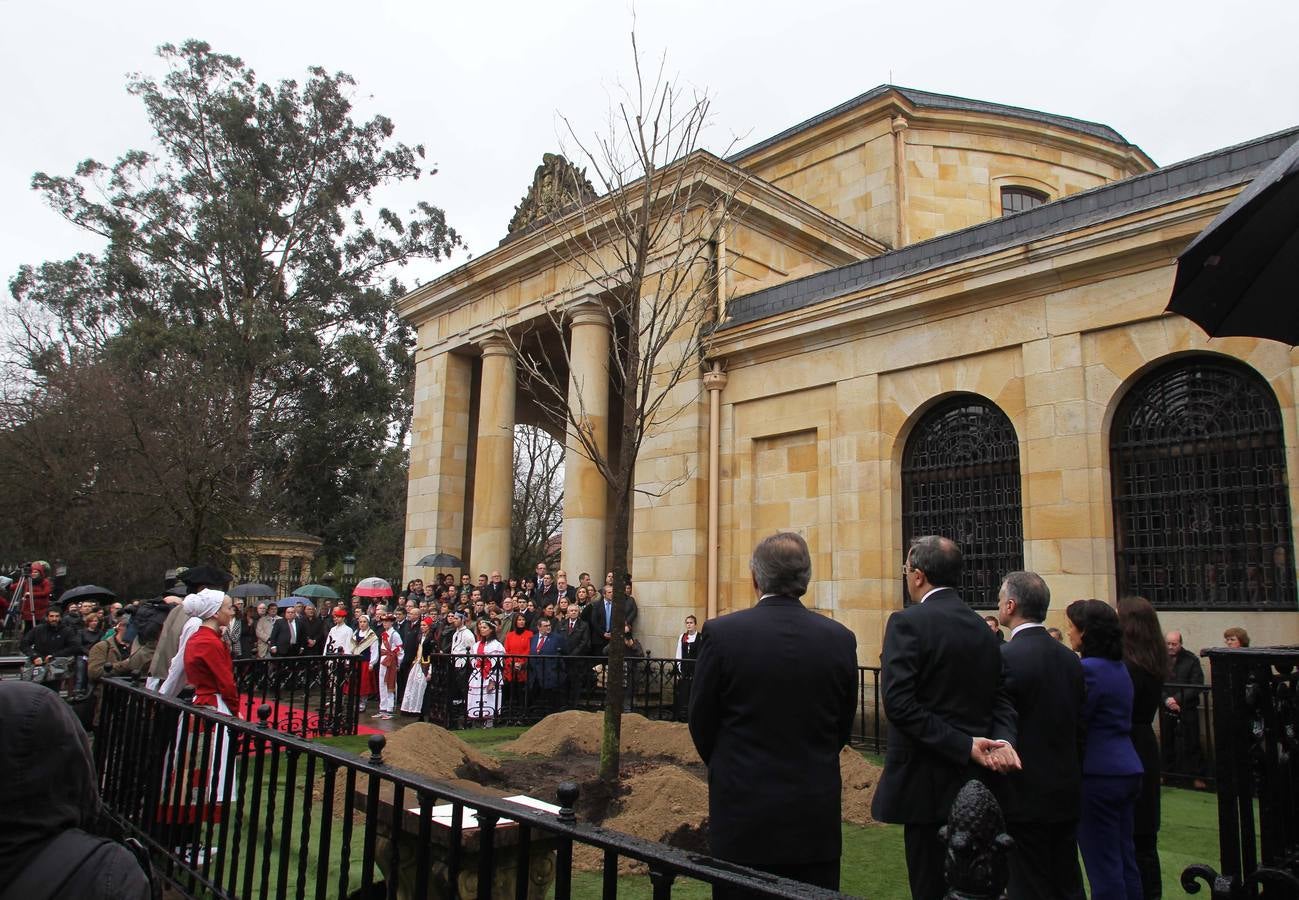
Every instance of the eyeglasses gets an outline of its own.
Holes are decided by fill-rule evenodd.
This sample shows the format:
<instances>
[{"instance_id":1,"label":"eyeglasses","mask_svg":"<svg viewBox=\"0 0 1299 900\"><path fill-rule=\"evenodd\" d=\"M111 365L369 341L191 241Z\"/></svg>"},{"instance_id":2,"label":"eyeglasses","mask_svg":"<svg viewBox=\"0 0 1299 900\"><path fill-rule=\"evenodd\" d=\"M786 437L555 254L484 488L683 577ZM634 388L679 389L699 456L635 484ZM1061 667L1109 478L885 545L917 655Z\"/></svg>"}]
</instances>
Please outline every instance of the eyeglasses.
<instances>
[{"instance_id":1,"label":"eyeglasses","mask_svg":"<svg viewBox=\"0 0 1299 900\"><path fill-rule=\"evenodd\" d=\"M903 575L906 576L910 574L914 571L916 571L909 563L904 563L901 569Z\"/></svg>"}]
</instances>

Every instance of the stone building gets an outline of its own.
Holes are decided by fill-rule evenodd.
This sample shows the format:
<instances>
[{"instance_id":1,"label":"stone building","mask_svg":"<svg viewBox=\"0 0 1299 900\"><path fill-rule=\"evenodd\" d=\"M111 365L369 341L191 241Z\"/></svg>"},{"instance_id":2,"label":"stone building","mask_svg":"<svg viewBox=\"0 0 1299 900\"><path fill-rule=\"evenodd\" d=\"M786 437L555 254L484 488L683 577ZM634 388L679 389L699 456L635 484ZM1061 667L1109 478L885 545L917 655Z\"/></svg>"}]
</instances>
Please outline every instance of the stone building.
<instances>
[{"instance_id":1,"label":"stone building","mask_svg":"<svg viewBox=\"0 0 1299 900\"><path fill-rule=\"evenodd\" d=\"M229 552L231 573L236 583L242 581L263 581L277 588L280 597L288 596L291 587L311 582L311 566L323 543L320 537L296 530L269 526L263 528L224 536Z\"/></svg>"},{"instance_id":2,"label":"stone building","mask_svg":"<svg viewBox=\"0 0 1299 900\"><path fill-rule=\"evenodd\" d=\"M855 630L863 663L877 661L885 618L904 602L899 572L910 536L938 531L959 540L967 551L966 600L990 608L1001 572L1024 566L1044 574L1054 594L1053 622L1070 599L1140 593L1155 601L1165 628L1181 628L1191 648L1220 643L1223 627L1243 624L1258 643L1299 642L1293 546L1295 495L1287 474L1299 465L1295 391L1297 357L1284 344L1250 339L1208 339L1194 323L1164 313L1179 252L1255 174L1299 137L1299 128L1162 168L1111 128L1078 119L883 85L726 159L710 161L711 177L743 177L742 205L719 246L718 320L683 415L645 444L637 463L638 482L674 487L652 498L638 496L631 531L642 637L653 650L667 652L685 614L716 615L752 604L747 555L760 536L782 528L800 531L815 553L811 605ZM587 304L571 318L574 366L602 372L610 325L598 312L600 293L565 271L549 248L561 226L550 219L521 230L489 252L403 298L398 309L419 334L406 545L407 578L421 575L412 562L435 549L465 557L474 573L504 566L508 547L509 425L537 418L521 391L500 322L525 322L553 304ZM584 469L567 473L564 566L572 572L604 572L605 495Z\"/></svg>"}]
</instances>

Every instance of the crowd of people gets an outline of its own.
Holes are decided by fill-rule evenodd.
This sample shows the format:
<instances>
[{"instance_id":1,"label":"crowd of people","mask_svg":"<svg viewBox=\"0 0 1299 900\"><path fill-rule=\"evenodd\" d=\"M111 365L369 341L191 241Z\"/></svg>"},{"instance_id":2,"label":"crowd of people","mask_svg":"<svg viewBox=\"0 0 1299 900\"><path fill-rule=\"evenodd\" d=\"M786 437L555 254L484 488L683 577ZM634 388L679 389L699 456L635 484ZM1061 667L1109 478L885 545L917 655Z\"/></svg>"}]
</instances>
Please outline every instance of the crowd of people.
<instances>
[{"instance_id":1,"label":"crowd of people","mask_svg":"<svg viewBox=\"0 0 1299 900\"><path fill-rule=\"evenodd\" d=\"M599 676L600 658L608 656L616 605L623 606L623 642L627 684L635 684L638 662L647 655L635 632L639 611L630 578L616 591L612 572L597 589L586 572L572 585L563 569L551 574L544 563L538 563L533 577L503 579L499 573L442 577L432 581L412 580L398 597L372 602L357 596L331 610L332 625L315 653L362 655L361 706L378 699L377 719L405 714L423 717L434 686L441 696L450 695L472 723L492 727L502 704L527 705L542 713L573 702ZM691 616L678 644L676 658L690 663L695 650L695 619ZM441 658L451 662L440 671L451 683L437 683L433 665ZM309 652L301 645L289 644L279 655ZM678 705L683 716L685 699L678 687ZM679 681L688 689L688 676Z\"/></svg>"},{"instance_id":2,"label":"crowd of people","mask_svg":"<svg viewBox=\"0 0 1299 900\"><path fill-rule=\"evenodd\" d=\"M630 576L618 591L609 572L598 587L586 572L572 585L563 569L553 572L539 562L531 576L503 579L499 573L411 581L396 596L387 598L353 597L328 610L300 597L292 604L231 598L231 618L219 632L231 659L284 659L310 655L343 654L362 656L361 709L377 702L376 718L424 714L433 664L440 655L454 655L454 684L448 686L471 721L490 726L503 703L527 703L534 709L554 709L573 702L601 676L599 659L608 655L615 604L623 605L623 641L628 683L634 683L637 661L648 656L636 633L639 611ZM90 728L97 722L101 679L108 675L146 676L150 687L162 687L173 671L186 621L185 599L198 589L226 590L227 583L178 582L158 597L129 604L88 600L49 604L40 623L29 623L19 642L35 681L77 696L92 690L96 696ZM697 644L697 619L690 615L676 645L675 656L686 663L678 683L678 712L684 718L690 666Z\"/></svg>"},{"instance_id":3,"label":"crowd of people","mask_svg":"<svg viewBox=\"0 0 1299 900\"><path fill-rule=\"evenodd\" d=\"M1064 609L1065 631L1044 627L1051 596L1044 580L1033 572L1008 572L999 590L997 614L980 619L959 596L961 549L951 540L931 536L914 542L902 571L912 603L889 618L881 656L881 698L890 731L885 766L872 806L878 821L902 823L913 898L942 897L945 887L939 830L960 785L973 776L985 780L1000 797L1012 838L1010 898L1083 897L1080 854L1093 897L1148 898L1161 896L1158 850L1160 773L1176 763L1198 772L1202 665L1177 631L1163 632L1155 609L1143 598L1075 600ZM499 573L412 581L391 599L351 598L322 614L310 601L288 606L232 600L222 582L188 580L154 599L133 603L51 603L41 623L29 625L19 644L34 668L45 668L44 686L58 689L54 660L82 657L89 688L111 675L148 676L148 687L171 696L190 686L196 703L230 714L238 704L232 660L339 654L361 656L361 704L378 701L377 718L424 714L435 676L454 679L439 689L461 699L467 719L489 727L504 703L526 702L535 709L560 708L594 679L613 638L614 609L621 603L629 672L645 654L634 632L640 614L630 578L618 591L611 572L598 588L584 572L576 583L538 563L533 577L503 579ZM677 642L679 712L688 719L705 761L728 758L728 703L754 712L776 693L802 691L790 668L768 665L793 621L804 631L823 620L800 617L809 573L792 579L779 575L778 556L800 546L787 539L774 545L771 572L755 571L759 616L728 615L701 633L690 615ZM806 731L828 730L828 746L842 747L853 717L856 663L823 679L821 722ZM761 811L727 817L733 798L722 800L712 840L738 861L754 866L764 842L746 836L744 823ZM830 885L836 862L793 855L774 870ZM821 661L855 660L851 635L838 627L819 641ZM1249 634L1235 626L1223 633L1226 647L1249 647ZM761 661L741 690L733 686L748 657ZM841 696L827 686L850 679L854 686Z\"/></svg>"}]
</instances>

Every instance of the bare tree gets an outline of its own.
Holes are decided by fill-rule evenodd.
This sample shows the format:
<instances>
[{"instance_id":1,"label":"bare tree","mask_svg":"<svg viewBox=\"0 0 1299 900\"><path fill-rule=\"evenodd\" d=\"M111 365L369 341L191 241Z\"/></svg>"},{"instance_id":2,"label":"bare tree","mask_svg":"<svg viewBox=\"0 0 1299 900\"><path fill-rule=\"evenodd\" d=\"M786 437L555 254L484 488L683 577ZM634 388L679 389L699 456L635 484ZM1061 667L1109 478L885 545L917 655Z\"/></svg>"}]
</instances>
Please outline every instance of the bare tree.
<instances>
[{"instance_id":1,"label":"bare tree","mask_svg":"<svg viewBox=\"0 0 1299 900\"><path fill-rule=\"evenodd\" d=\"M612 346L609 362L613 392L609 413L618 430L607 443L593 426L583 397L570 398L571 347L562 340L550 342L547 353L537 353L525 335L511 334L520 362L522 385L535 396L539 407L597 469L607 484L611 506L610 566L617 586L626 583L634 490L661 495L684 483L690 473L669 484L636 485L636 461L644 442L698 402L703 342L720 309L719 285L726 262L717 251L732 223L736 195L746 181L742 173L700 148L701 135L711 119L708 94L683 87L666 75L662 57L655 71L646 73L633 32L634 82L612 101L608 131L585 139L564 119L576 156L593 172L599 198L546 217L555 234L552 246L562 268L574 274L566 293L549 304L543 323L565 335L572 310L564 302L574 296L597 294L608 320ZM600 778L607 787L617 782L624 685L624 605L615 603L608 657ZM569 166L570 195L582 196L582 172Z\"/></svg>"},{"instance_id":2,"label":"bare tree","mask_svg":"<svg viewBox=\"0 0 1299 900\"><path fill-rule=\"evenodd\" d=\"M528 572L541 560L551 566L558 562L558 552L553 540L560 530L562 523L563 493L563 447L538 427L527 425L515 425L513 451L514 484L511 523L511 551L510 572Z\"/></svg>"}]
</instances>

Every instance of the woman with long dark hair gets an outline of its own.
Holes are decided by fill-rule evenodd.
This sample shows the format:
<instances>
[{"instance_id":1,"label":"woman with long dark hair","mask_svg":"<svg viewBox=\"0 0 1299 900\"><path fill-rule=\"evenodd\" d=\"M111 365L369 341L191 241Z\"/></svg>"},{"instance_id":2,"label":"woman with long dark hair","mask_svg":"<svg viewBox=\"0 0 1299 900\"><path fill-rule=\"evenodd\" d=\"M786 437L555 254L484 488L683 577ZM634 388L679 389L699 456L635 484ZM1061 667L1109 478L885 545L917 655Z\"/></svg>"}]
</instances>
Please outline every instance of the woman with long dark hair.
<instances>
[{"instance_id":1,"label":"woman with long dark hair","mask_svg":"<svg viewBox=\"0 0 1299 900\"><path fill-rule=\"evenodd\" d=\"M1086 694L1083 710L1086 738L1083 756L1081 810L1077 834L1093 900L1142 900L1142 885L1135 858L1134 815L1144 769L1131 740L1133 696L1133 682L1123 663L1123 646L1118 616L1113 608L1098 599L1077 600L1066 608L1067 632L1071 646L1081 654Z\"/></svg>"},{"instance_id":2,"label":"woman with long dark hair","mask_svg":"<svg viewBox=\"0 0 1299 900\"><path fill-rule=\"evenodd\" d=\"M1123 660L1133 684L1132 730L1131 739L1143 766L1141 789L1135 808L1133 833L1136 859L1145 900L1155 900L1162 897L1162 881L1157 841L1161 818L1160 797L1160 748L1154 732L1153 721L1161 703L1167 660L1163 632L1156 612L1148 600L1140 597L1126 597L1119 600L1118 614L1122 632Z\"/></svg>"},{"instance_id":3,"label":"woman with long dark hair","mask_svg":"<svg viewBox=\"0 0 1299 900\"><path fill-rule=\"evenodd\" d=\"M526 614L516 613L513 617L510 630L506 633L503 642L506 657L504 674L505 682L504 691L506 704L521 706L524 701L527 677L528 656L534 632L528 627Z\"/></svg>"}]
</instances>

